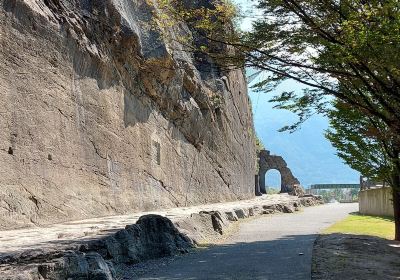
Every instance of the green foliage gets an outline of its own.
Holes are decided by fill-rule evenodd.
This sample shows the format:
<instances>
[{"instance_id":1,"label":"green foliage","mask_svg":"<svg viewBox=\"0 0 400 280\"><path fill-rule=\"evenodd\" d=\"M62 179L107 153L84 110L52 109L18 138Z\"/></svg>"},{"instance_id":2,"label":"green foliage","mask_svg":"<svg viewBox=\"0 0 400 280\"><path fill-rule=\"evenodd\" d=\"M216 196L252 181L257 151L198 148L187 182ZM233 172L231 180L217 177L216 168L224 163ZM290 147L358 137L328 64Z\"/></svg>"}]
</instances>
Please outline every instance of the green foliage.
<instances>
[{"instance_id":1,"label":"green foliage","mask_svg":"<svg viewBox=\"0 0 400 280\"><path fill-rule=\"evenodd\" d=\"M285 128L292 130L314 113L325 113L329 104L327 96L334 96L357 108L365 114L377 117L382 120L396 133L400 133L400 89L400 58L398 54L400 47L400 4L399 0L383 1L330 1L258 0L258 6L263 12L263 17L255 22L254 30L245 35L243 42L249 49L247 64L270 73L268 77L257 84L256 89L269 91L282 81L289 78L296 80L308 87L302 94L296 95L291 92L285 92L273 99L279 103L278 107L291 110L299 115L299 122Z\"/></svg>"},{"instance_id":2,"label":"green foliage","mask_svg":"<svg viewBox=\"0 0 400 280\"><path fill-rule=\"evenodd\" d=\"M391 173L394 168L392 159L394 156L392 151L395 144L396 137L393 137L384 122L374 117L368 116L362 113L343 102L335 101L333 105L335 107L328 114L331 128L327 131L326 136L338 151L338 156L354 169L359 171L365 176L377 181L383 181L390 182Z\"/></svg>"},{"instance_id":3,"label":"green foliage","mask_svg":"<svg viewBox=\"0 0 400 280\"><path fill-rule=\"evenodd\" d=\"M200 1L156 0L155 18L159 27L164 27L165 32L178 26L180 22L186 22L193 36L187 41L184 35L173 39L179 41L189 51L212 58L220 69L248 66L267 73L255 86L257 90L270 91L285 79L294 79L307 87L301 95L290 92L283 92L272 100L278 102L277 107L290 110L298 114L299 118L298 122L283 129L293 130L315 113L327 113L332 96L356 108L362 113L382 120L395 135L400 135L400 58L398 54L400 47L400 0L383 1L333 0L324 1L308 0L257 0L258 7L263 13L255 22L250 32L241 32L236 29L234 24L241 16L237 8L228 0Z\"/></svg>"},{"instance_id":4,"label":"green foliage","mask_svg":"<svg viewBox=\"0 0 400 280\"><path fill-rule=\"evenodd\" d=\"M241 16L238 10L229 0L220 0L201 2L191 2L175 0L157 0L157 12L160 16L159 25L171 28L181 21L186 22L195 38L189 49L196 53L201 53L211 57L220 68L227 68L248 66L262 72L268 72L268 75L259 75L260 79L254 87L260 91L271 91L285 79L293 79L305 85L306 89L300 94L292 92L284 92L274 97L273 101L278 102L276 107L293 111L299 116L299 121L292 125L287 126L282 130L295 130L303 122L316 113L330 114L332 97L352 108L367 121L372 120L381 126L385 126L384 137L389 137L395 146L400 147L400 54L400 0L378 1L369 1L347 0L338 2L333 0L324 1L308 0L257 0L258 7L263 13L254 23L252 31L246 32L239 32L233 23ZM375 148L376 134L371 143L366 144L370 149ZM350 145L337 143L337 147L349 149ZM358 163L356 169L361 169Z\"/></svg>"},{"instance_id":5,"label":"green foliage","mask_svg":"<svg viewBox=\"0 0 400 280\"><path fill-rule=\"evenodd\" d=\"M260 72L266 72L254 86L256 90L269 92L283 81L290 79L300 82L306 87L302 93L284 92L272 98L278 108L290 110L299 116L299 121L282 129L293 131L312 115L318 113L327 114L331 121L332 128L327 134L328 138L338 150L341 157L354 168L372 177L386 178L391 179L397 197L394 201L398 223L398 233L396 238L400 238L400 127L400 0L375 1L345 0L340 1L334 0L319 1L315 0L257 0L258 7L263 13L255 22L251 31L244 33L235 30L234 22L238 15L237 10L226 0L202 1L156 0L158 4L156 16L160 14L157 25L163 27L166 33L182 21L186 22L193 36L190 40L180 39L180 43L195 54L197 58L204 56L211 59L219 69L249 66ZM331 100L335 102L332 109Z\"/></svg>"},{"instance_id":6,"label":"green foliage","mask_svg":"<svg viewBox=\"0 0 400 280\"><path fill-rule=\"evenodd\" d=\"M196 1L188 2L190 1L172 0L156 0L154 1L149 1L149 4L155 6L156 10L155 16L159 21L160 25L164 25L166 27L171 27L182 22L190 24L193 28L206 33L210 33L225 31L225 25L227 24L232 25L238 12L235 6L228 0L210 1L201 3Z\"/></svg>"},{"instance_id":7,"label":"green foliage","mask_svg":"<svg viewBox=\"0 0 400 280\"><path fill-rule=\"evenodd\" d=\"M262 142L256 133L254 132L255 141L256 145L256 150L259 151L264 150L265 148L264 144Z\"/></svg>"},{"instance_id":8,"label":"green foliage","mask_svg":"<svg viewBox=\"0 0 400 280\"><path fill-rule=\"evenodd\" d=\"M381 1L335 0L322 1L310 0L258 0L258 6L262 11L262 17L255 22L252 30L243 36L239 49L246 53L246 65L269 73L254 86L257 90L270 91L285 79L293 79L303 84L306 88L302 93L284 92L272 99L279 104L275 107L290 110L299 116L298 122L284 128L284 130L295 130L313 114L320 113L328 115L331 120L332 129L327 135L343 159L354 168L371 177L385 178L395 190L394 206L398 221L398 240L400 236L400 168L400 54L400 0ZM336 102L332 111L332 100Z\"/></svg>"},{"instance_id":9,"label":"green foliage","mask_svg":"<svg viewBox=\"0 0 400 280\"><path fill-rule=\"evenodd\" d=\"M330 190L318 190L316 194L321 195L325 203L329 203L333 199L340 202L343 201L357 201L358 199L358 190L356 189L351 189L347 190L341 189L334 189Z\"/></svg>"},{"instance_id":10,"label":"green foliage","mask_svg":"<svg viewBox=\"0 0 400 280\"><path fill-rule=\"evenodd\" d=\"M163 0L157 0L153 1L148 1L155 7L153 15L155 28L161 29L167 40L171 40L171 46L178 44L183 51L194 53L198 60L202 55L212 59L219 69L231 69L239 65L243 66L244 56L238 52L236 54L230 44L239 42L240 38L240 33L237 27L239 16L239 11L235 5L229 0L199 1ZM178 27L182 28L182 23L185 23L189 28L190 32L182 32L185 28L180 31L180 36L170 36L170 32ZM226 45L225 42L231 42Z\"/></svg>"},{"instance_id":11,"label":"green foliage","mask_svg":"<svg viewBox=\"0 0 400 280\"><path fill-rule=\"evenodd\" d=\"M220 69L246 66L254 68L258 73L267 71L268 75L259 75L260 79L254 87L260 91L270 91L287 79L292 79L304 84L306 88L302 93L284 92L274 97L277 107L295 112L299 117L299 121L284 128L284 130L295 130L303 122L316 113L327 114L331 120L332 129L326 134L328 138L338 150L341 157L355 169L371 177L389 177L388 173L400 172L400 54L400 0L381 1L335 0L320 1L312 0L257 0L258 7L263 13L254 23L250 32L241 32L235 29L235 22L240 16L239 12L229 0L199 1L155 0L155 16L157 23L165 32L178 26L180 22L186 22L193 37L186 41L184 36L178 39L180 44L196 54L197 58L204 56L212 59ZM331 100L335 102L333 111Z\"/></svg>"}]
</instances>

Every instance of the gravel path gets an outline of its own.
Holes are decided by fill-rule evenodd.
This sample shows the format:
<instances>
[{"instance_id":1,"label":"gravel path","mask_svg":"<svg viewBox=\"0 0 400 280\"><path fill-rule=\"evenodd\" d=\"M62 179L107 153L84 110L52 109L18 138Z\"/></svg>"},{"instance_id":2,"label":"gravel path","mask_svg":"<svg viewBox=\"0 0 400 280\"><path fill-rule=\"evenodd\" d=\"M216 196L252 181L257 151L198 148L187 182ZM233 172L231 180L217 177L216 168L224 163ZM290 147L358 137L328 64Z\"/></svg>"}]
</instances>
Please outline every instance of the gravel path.
<instances>
[{"instance_id":1,"label":"gravel path","mask_svg":"<svg viewBox=\"0 0 400 280\"><path fill-rule=\"evenodd\" d=\"M196 253L177 258L162 266L158 264L149 264L148 272L141 275L139 279L179 280L218 279L250 279L254 280L259 279L294 279L298 280L311 279L311 262L313 242L321 230L333 223L344 218L347 214L358 210L358 204L330 204L321 206L306 208L301 213L265 216L242 223L238 232L222 244L204 249Z\"/></svg>"}]
</instances>

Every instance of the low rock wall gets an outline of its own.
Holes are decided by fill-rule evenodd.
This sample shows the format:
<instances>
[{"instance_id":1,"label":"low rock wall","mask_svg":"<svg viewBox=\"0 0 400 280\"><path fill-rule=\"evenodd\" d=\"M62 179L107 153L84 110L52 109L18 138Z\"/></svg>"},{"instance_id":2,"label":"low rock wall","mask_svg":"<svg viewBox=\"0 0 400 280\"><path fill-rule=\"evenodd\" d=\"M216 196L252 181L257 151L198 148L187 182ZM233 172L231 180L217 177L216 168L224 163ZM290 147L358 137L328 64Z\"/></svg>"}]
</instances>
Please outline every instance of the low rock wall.
<instances>
[{"instance_id":1,"label":"low rock wall","mask_svg":"<svg viewBox=\"0 0 400 280\"><path fill-rule=\"evenodd\" d=\"M108 280L119 279L119 271L127 266L151 259L187 253L191 249L202 243L215 241L222 236L228 234L234 224L241 220L262 215L278 213L293 213L303 207L318 205L323 203L321 198L317 196L306 196L286 203L282 203L236 208L224 211L201 211L173 222L168 218L158 215L147 215L140 217L136 224L130 225L106 237L79 244L74 244L69 250L55 251L38 250L28 251L0 258L0 274L7 280L15 279L26 280L47 279L56 280L79 279L95 279Z\"/></svg>"}]
</instances>

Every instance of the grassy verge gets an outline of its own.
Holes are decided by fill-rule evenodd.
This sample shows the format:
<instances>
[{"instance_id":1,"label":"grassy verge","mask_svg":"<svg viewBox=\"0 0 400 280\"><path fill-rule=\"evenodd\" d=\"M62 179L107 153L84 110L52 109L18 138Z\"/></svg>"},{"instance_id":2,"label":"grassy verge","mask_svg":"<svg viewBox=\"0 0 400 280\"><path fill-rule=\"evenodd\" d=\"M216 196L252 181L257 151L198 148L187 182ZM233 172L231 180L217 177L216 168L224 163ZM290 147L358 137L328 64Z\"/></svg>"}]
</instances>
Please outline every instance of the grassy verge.
<instances>
[{"instance_id":1,"label":"grassy verge","mask_svg":"<svg viewBox=\"0 0 400 280\"><path fill-rule=\"evenodd\" d=\"M393 218L389 217L385 217L373 216L362 215L358 213L351 213L347 218L343 220L336 223L328 228L323 232L324 234L335 233L340 233L353 234L375 236L379 237L394 240L394 231L395 231Z\"/></svg>"}]
</instances>

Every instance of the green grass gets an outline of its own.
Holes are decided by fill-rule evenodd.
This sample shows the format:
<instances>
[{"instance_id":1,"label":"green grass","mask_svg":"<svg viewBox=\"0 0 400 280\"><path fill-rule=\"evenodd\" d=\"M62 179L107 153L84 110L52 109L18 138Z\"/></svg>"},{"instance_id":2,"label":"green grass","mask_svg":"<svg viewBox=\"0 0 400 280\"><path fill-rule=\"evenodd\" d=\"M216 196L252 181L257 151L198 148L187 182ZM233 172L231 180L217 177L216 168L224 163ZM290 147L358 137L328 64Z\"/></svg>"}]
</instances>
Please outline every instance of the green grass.
<instances>
[{"instance_id":1,"label":"green grass","mask_svg":"<svg viewBox=\"0 0 400 280\"><path fill-rule=\"evenodd\" d=\"M326 229L323 233L327 234L332 233L338 233L353 234L375 236L392 240L394 239L394 235L395 229L394 222L393 218L389 217L371 216L366 215L362 215L358 213L351 213L347 218L343 220L338 222Z\"/></svg>"}]
</instances>

